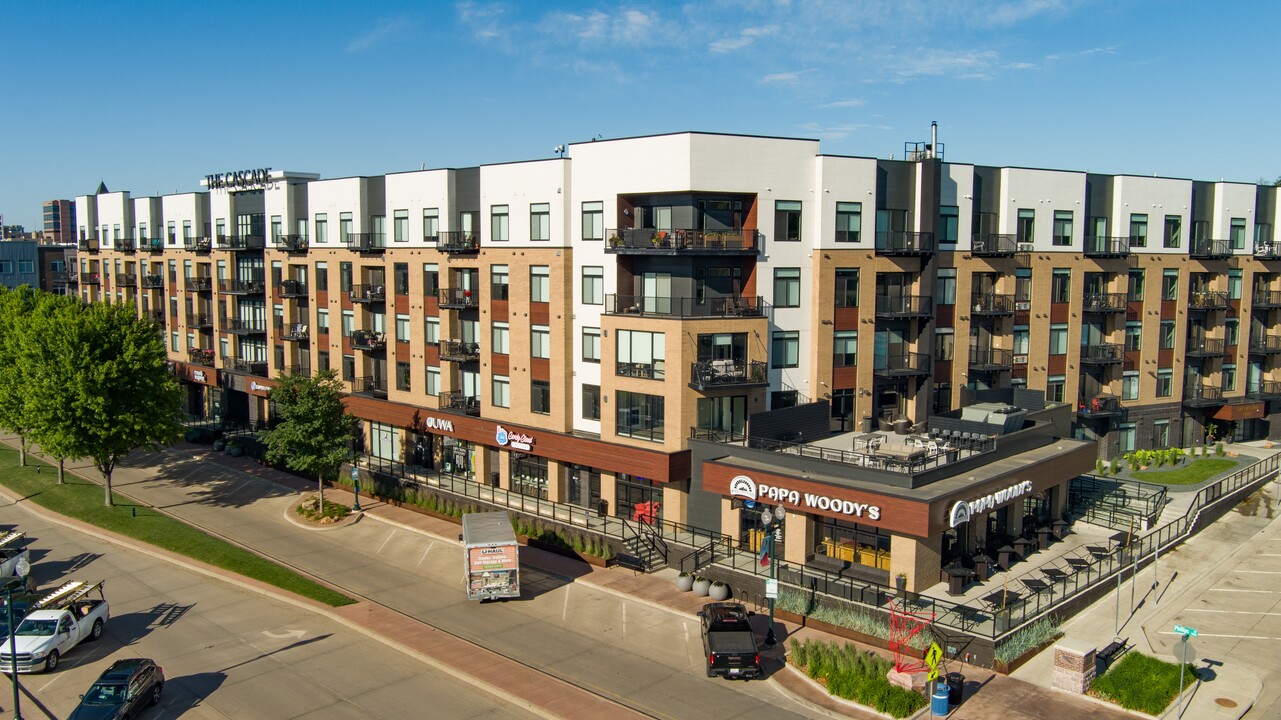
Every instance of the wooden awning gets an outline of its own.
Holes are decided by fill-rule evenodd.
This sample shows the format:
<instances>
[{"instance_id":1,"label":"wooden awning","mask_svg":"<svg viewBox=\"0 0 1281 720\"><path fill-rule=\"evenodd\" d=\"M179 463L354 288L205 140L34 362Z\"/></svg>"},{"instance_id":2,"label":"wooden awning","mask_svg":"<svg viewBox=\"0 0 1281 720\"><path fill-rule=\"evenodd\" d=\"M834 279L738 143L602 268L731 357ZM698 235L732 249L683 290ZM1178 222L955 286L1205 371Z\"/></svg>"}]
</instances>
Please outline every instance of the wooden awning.
<instances>
[{"instance_id":1,"label":"wooden awning","mask_svg":"<svg viewBox=\"0 0 1281 720\"><path fill-rule=\"evenodd\" d=\"M1211 417L1216 420L1235 421L1262 418L1265 413L1265 401L1227 404L1220 407Z\"/></svg>"}]
</instances>

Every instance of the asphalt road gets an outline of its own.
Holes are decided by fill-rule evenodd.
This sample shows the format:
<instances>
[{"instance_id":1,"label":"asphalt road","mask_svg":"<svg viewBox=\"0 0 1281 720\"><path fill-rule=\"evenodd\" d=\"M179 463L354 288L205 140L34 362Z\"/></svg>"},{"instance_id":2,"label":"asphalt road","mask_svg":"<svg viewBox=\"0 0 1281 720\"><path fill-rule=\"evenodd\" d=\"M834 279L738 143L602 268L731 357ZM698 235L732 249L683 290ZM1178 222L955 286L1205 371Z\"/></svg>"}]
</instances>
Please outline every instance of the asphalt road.
<instances>
[{"instance_id":1,"label":"asphalt road","mask_svg":"<svg viewBox=\"0 0 1281 720\"><path fill-rule=\"evenodd\" d=\"M149 656L163 666L167 678L161 707L144 712L143 718L277 719L294 718L424 718L424 697L429 697L433 718L527 718L533 716L322 616L48 522L6 502L0 505L0 526L14 526L27 532L32 546L33 573L45 588L70 579L106 580L105 590L112 612L102 640L83 644L66 656L57 672L19 676L24 689L22 712L27 719L67 717L86 688L115 658ZM7 676L0 675L0 709L6 717L13 711Z\"/></svg>"}]
</instances>

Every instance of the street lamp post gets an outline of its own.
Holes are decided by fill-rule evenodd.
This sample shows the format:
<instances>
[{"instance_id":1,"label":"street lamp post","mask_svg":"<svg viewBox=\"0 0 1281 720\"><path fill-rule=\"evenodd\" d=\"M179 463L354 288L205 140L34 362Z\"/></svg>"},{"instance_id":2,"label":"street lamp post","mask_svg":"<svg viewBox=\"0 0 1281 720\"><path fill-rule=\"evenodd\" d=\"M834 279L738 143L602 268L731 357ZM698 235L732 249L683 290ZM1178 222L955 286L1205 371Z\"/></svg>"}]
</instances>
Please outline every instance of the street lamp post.
<instances>
[{"instance_id":1,"label":"street lamp post","mask_svg":"<svg viewBox=\"0 0 1281 720\"><path fill-rule=\"evenodd\" d=\"M25 579L30 569L30 564L24 558L20 558L15 566L15 575L21 580L17 583L11 582L6 585L6 609L9 639L10 661L10 672L13 694L14 720L22 720L20 708L20 699L16 652L16 648L12 593L15 586L25 587Z\"/></svg>"},{"instance_id":2,"label":"street lamp post","mask_svg":"<svg viewBox=\"0 0 1281 720\"><path fill-rule=\"evenodd\" d=\"M352 509L355 512L360 512L361 509L359 501L360 483L360 477L358 469L354 463L351 468L351 477L353 482L354 494L355 497Z\"/></svg>"},{"instance_id":3,"label":"street lamp post","mask_svg":"<svg viewBox=\"0 0 1281 720\"><path fill-rule=\"evenodd\" d=\"M765 535L762 541L769 560L769 575L770 585L776 587L777 577L777 560L775 549L774 535L778 527L782 524L786 511L782 506L777 506L771 509L762 510L761 519L764 526ZM775 598L772 594L768 597L769 611L769 621L765 644L770 647L777 643L774 625Z\"/></svg>"}]
</instances>

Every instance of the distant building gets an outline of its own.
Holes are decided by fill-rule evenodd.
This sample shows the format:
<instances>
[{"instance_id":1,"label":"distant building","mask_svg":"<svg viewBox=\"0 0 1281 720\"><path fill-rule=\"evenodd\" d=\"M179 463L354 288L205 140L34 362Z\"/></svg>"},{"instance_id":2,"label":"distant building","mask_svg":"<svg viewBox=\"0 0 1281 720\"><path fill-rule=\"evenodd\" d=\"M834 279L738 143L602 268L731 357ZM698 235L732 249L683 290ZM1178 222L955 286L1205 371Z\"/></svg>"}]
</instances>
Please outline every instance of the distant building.
<instances>
[{"instance_id":1,"label":"distant building","mask_svg":"<svg viewBox=\"0 0 1281 720\"><path fill-rule=\"evenodd\" d=\"M27 235L24 225L0 225L0 239L24 239Z\"/></svg>"},{"instance_id":2,"label":"distant building","mask_svg":"<svg viewBox=\"0 0 1281 720\"><path fill-rule=\"evenodd\" d=\"M11 289L25 284L34 287L41 287L37 263L37 242L28 240L14 240L0 243L0 284Z\"/></svg>"},{"instance_id":3,"label":"distant building","mask_svg":"<svg viewBox=\"0 0 1281 720\"><path fill-rule=\"evenodd\" d=\"M39 289L56 294L76 294L78 286L78 278L75 274L76 263L75 261L76 249L73 244L63 245L55 245L44 242L37 246Z\"/></svg>"},{"instance_id":4,"label":"distant building","mask_svg":"<svg viewBox=\"0 0 1281 720\"><path fill-rule=\"evenodd\" d=\"M42 204L43 212L43 226L45 242L56 244L74 243L75 219L75 205L73 201L62 199L46 201Z\"/></svg>"}]
</instances>

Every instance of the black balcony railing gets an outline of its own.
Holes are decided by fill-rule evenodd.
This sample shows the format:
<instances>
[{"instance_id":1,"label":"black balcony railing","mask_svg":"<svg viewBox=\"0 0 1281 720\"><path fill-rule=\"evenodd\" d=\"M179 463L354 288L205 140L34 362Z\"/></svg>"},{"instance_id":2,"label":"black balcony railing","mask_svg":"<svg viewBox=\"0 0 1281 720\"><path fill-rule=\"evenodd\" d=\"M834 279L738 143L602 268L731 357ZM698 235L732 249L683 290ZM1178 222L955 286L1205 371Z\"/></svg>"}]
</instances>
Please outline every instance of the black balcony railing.
<instances>
[{"instance_id":1,"label":"black balcony railing","mask_svg":"<svg viewBox=\"0 0 1281 720\"><path fill-rule=\"evenodd\" d=\"M1281 291L1275 290L1256 290L1252 296L1252 307L1255 309L1260 309L1264 310L1269 309L1281 308Z\"/></svg>"},{"instance_id":2,"label":"black balcony railing","mask_svg":"<svg viewBox=\"0 0 1281 720\"><path fill-rule=\"evenodd\" d=\"M264 294L266 288L265 281L259 277L254 279L225 279L219 281L219 290L220 294L239 295Z\"/></svg>"},{"instance_id":3,"label":"black balcony railing","mask_svg":"<svg viewBox=\"0 0 1281 720\"><path fill-rule=\"evenodd\" d=\"M1232 256L1233 252L1230 241L1226 239L1193 238L1190 245L1190 256L1199 259L1222 259Z\"/></svg>"},{"instance_id":4,"label":"black balcony railing","mask_svg":"<svg viewBox=\"0 0 1281 720\"><path fill-rule=\"evenodd\" d=\"M309 326L301 322L292 322L290 323L278 322L275 326L276 335L282 340L288 342L306 342L309 338Z\"/></svg>"},{"instance_id":5,"label":"black balcony railing","mask_svg":"<svg viewBox=\"0 0 1281 720\"><path fill-rule=\"evenodd\" d=\"M690 386L701 391L711 388L736 387L767 384L767 374L766 363L762 361L709 360L691 363Z\"/></svg>"},{"instance_id":6,"label":"black balcony railing","mask_svg":"<svg viewBox=\"0 0 1281 720\"><path fill-rule=\"evenodd\" d=\"M99 244L97 238L81 238L78 242L77 246L79 251L93 252L99 250Z\"/></svg>"},{"instance_id":7,"label":"black balcony railing","mask_svg":"<svg viewBox=\"0 0 1281 720\"><path fill-rule=\"evenodd\" d=\"M207 292L211 290L213 286L212 281L212 277L208 276L193 276L184 278L186 292Z\"/></svg>"},{"instance_id":8,"label":"black balcony railing","mask_svg":"<svg viewBox=\"0 0 1281 720\"><path fill-rule=\"evenodd\" d=\"M1246 396L1253 399L1274 399L1281 398L1281 381L1269 380L1260 380L1254 383L1247 384Z\"/></svg>"},{"instance_id":9,"label":"black balcony railing","mask_svg":"<svg viewBox=\"0 0 1281 720\"><path fill-rule=\"evenodd\" d=\"M285 373L289 375L308 377L312 375L311 368L309 365L291 365L284 368Z\"/></svg>"},{"instance_id":10,"label":"black balcony railing","mask_svg":"<svg viewBox=\"0 0 1281 720\"><path fill-rule=\"evenodd\" d=\"M219 250L236 251L252 251L264 249L265 243L265 237L261 235L221 235L217 237L217 245Z\"/></svg>"},{"instance_id":11,"label":"black balcony railing","mask_svg":"<svg viewBox=\"0 0 1281 720\"><path fill-rule=\"evenodd\" d=\"M81 285L100 285L100 277L98 273L94 272L82 272L79 279Z\"/></svg>"},{"instance_id":12,"label":"black balcony railing","mask_svg":"<svg viewBox=\"0 0 1281 720\"><path fill-rule=\"evenodd\" d=\"M652 360L647 362L616 362L616 376L625 377L660 380L665 379L665 360Z\"/></svg>"},{"instance_id":13,"label":"black balcony railing","mask_svg":"<svg viewBox=\"0 0 1281 720\"><path fill-rule=\"evenodd\" d=\"M219 318L219 327L220 331L238 335L248 336L253 335L266 335L266 330L265 325L259 320L230 316L223 316Z\"/></svg>"},{"instance_id":14,"label":"black balcony railing","mask_svg":"<svg viewBox=\"0 0 1281 720\"><path fill-rule=\"evenodd\" d=\"M138 281L138 275L134 273L121 273L117 275L117 285L121 287L128 287L132 288L137 287Z\"/></svg>"},{"instance_id":15,"label":"black balcony railing","mask_svg":"<svg viewBox=\"0 0 1281 720\"><path fill-rule=\"evenodd\" d=\"M144 238L139 241L139 248L150 253L159 253L164 251L164 243L163 238L156 237L158 238Z\"/></svg>"},{"instance_id":16,"label":"black balcony railing","mask_svg":"<svg viewBox=\"0 0 1281 720\"><path fill-rule=\"evenodd\" d=\"M606 295L606 305L612 314L688 318L713 317L760 317L764 315L764 304L759 296L710 297L701 299L686 297L667 297L620 295Z\"/></svg>"},{"instance_id":17,"label":"black balcony railing","mask_svg":"<svg viewBox=\"0 0 1281 720\"><path fill-rule=\"evenodd\" d=\"M442 340L440 344L440 360L452 362L474 362L479 360L480 350L478 343L455 340Z\"/></svg>"},{"instance_id":18,"label":"black balcony railing","mask_svg":"<svg viewBox=\"0 0 1281 720\"><path fill-rule=\"evenodd\" d=\"M380 284L360 284L358 285L353 285L349 295L351 300L356 303L380 303L385 302L386 297L385 292L385 286Z\"/></svg>"},{"instance_id":19,"label":"black balcony railing","mask_svg":"<svg viewBox=\"0 0 1281 720\"><path fill-rule=\"evenodd\" d=\"M898 231L877 231L875 235L875 252L880 255L919 256L932 254L934 250L934 238L932 232Z\"/></svg>"},{"instance_id":20,"label":"black balcony railing","mask_svg":"<svg viewBox=\"0 0 1281 720\"><path fill-rule=\"evenodd\" d=\"M77 285L79 282L79 273L71 272L50 273L50 282L54 284L71 285Z\"/></svg>"},{"instance_id":21,"label":"black balcony railing","mask_svg":"<svg viewBox=\"0 0 1281 720\"><path fill-rule=\"evenodd\" d=\"M1202 406L1219 405L1223 403L1223 392L1221 387L1205 383L1186 385L1184 389L1183 401L1185 405L1194 406Z\"/></svg>"},{"instance_id":22,"label":"black balcony railing","mask_svg":"<svg viewBox=\"0 0 1281 720\"><path fill-rule=\"evenodd\" d=\"M995 348L986 348L970 347L969 352L969 368L974 371L989 372L999 372L1013 369L1013 354L1010 350Z\"/></svg>"},{"instance_id":23,"label":"black balcony railing","mask_svg":"<svg viewBox=\"0 0 1281 720\"><path fill-rule=\"evenodd\" d=\"M1131 240L1129 236L1086 236L1084 240L1083 252L1086 257L1123 257L1130 254Z\"/></svg>"},{"instance_id":24,"label":"black balcony railing","mask_svg":"<svg viewBox=\"0 0 1281 720\"><path fill-rule=\"evenodd\" d=\"M211 315L205 314L188 314L186 317L186 323L189 328L203 330L213 328L213 319Z\"/></svg>"},{"instance_id":25,"label":"black balcony railing","mask_svg":"<svg viewBox=\"0 0 1281 720\"><path fill-rule=\"evenodd\" d=\"M163 275L159 274L145 274L141 276L141 287L144 289L164 289L164 284Z\"/></svg>"},{"instance_id":26,"label":"black balcony railing","mask_svg":"<svg viewBox=\"0 0 1281 720\"><path fill-rule=\"evenodd\" d=\"M438 293L438 307L452 309L466 309L478 307L479 301L479 292L474 290L459 288L441 288Z\"/></svg>"},{"instance_id":27,"label":"black balcony railing","mask_svg":"<svg viewBox=\"0 0 1281 720\"><path fill-rule=\"evenodd\" d=\"M976 293L971 296L970 307L974 316L1000 316L1013 315L1015 308L1014 294L998 294Z\"/></svg>"},{"instance_id":28,"label":"black balcony railing","mask_svg":"<svg viewBox=\"0 0 1281 720\"><path fill-rule=\"evenodd\" d=\"M1117 313L1126 311L1128 299L1126 293L1084 293L1083 298L1082 311L1088 313Z\"/></svg>"},{"instance_id":29,"label":"black balcony railing","mask_svg":"<svg viewBox=\"0 0 1281 720\"><path fill-rule=\"evenodd\" d=\"M381 398L387 398L387 386L384 378L377 376L367 376L363 377L352 379L352 392L355 394Z\"/></svg>"},{"instance_id":30,"label":"black balcony railing","mask_svg":"<svg viewBox=\"0 0 1281 720\"><path fill-rule=\"evenodd\" d=\"M1249 343L1249 353L1260 355L1268 355L1281 353L1281 336L1266 334L1257 334L1251 336Z\"/></svg>"},{"instance_id":31,"label":"black balcony railing","mask_svg":"<svg viewBox=\"0 0 1281 720\"><path fill-rule=\"evenodd\" d=\"M1123 408L1119 399L1113 395L1102 394L1089 398L1082 398L1078 404L1078 415L1087 418L1102 418L1118 416L1123 413Z\"/></svg>"},{"instance_id":32,"label":"black balcony railing","mask_svg":"<svg viewBox=\"0 0 1281 720\"><path fill-rule=\"evenodd\" d=\"M877 317L890 318L929 317L933 312L932 298L927 296L903 295L876 295L875 313Z\"/></svg>"},{"instance_id":33,"label":"black balcony railing","mask_svg":"<svg viewBox=\"0 0 1281 720\"><path fill-rule=\"evenodd\" d=\"M618 253L652 253L663 254L708 252L713 253L758 253L762 244L760 233L754 229L724 230L707 230L685 229L659 230L652 228L621 228L607 231L606 251Z\"/></svg>"},{"instance_id":34,"label":"black balcony railing","mask_svg":"<svg viewBox=\"0 0 1281 720\"><path fill-rule=\"evenodd\" d=\"M355 330L352 335L352 342L353 348L368 351L378 351L385 350L386 346L386 337L384 333L367 330Z\"/></svg>"},{"instance_id":35,"label":"black balcony railing","mask_svg":"<svg viewBox=\"0 0 1281 720\"><path fill-rule=\"evenodd\" d=\"M971 245L971 251L973 255L981 257L1004 257L1014 255L1018 250L1017 234L1010 234L985 233L973 235Z\"/></svg>"},{"instance_id":36,"label":"black balcony railing","mask_svg":"<svg viewBox=\"0 0 1281 720\"><path fill-rule=\"evenodd\" d=\"M1281 259L1281 243L1269 241L1260 241L1255 243L1254 252L1254 256L1260 260L1274 260Z\"/></svg>"},{"instance_id":37,"label":"black balcony railing","mask_svg":"<svg viewBox=\"0 0 1281 720\"><path fill-rule=\"evenodd\" d=\"M928 353L905 352L881 354L874 355L874 374L883 377L892 377L929 375L931 371L931 357Z\"/></svg>"},{"instance_id":38,"label":"black balcony railing","mask_svg":"<svg viewBox=\"0 0 1281 720\"><path fill-rule=\"evenodd\" d=\"M278 285L280 297L285 298L306 298L308 294L308 290L307 285L304 281L295 279L284 279Z\"/></svg>"},{"instance_id":39,"label":"black balcony railing","mask_svg":"<svg viewBox=\"0 0 1281 720\"><path fill-rule=\"evenodd\" d=\"M210 367L214 367L215 355L213 350L193 348L188 351L189 363Z\"/></svg>"},{"instance_id":40,"label":"black balcony railing","mask_svg":"<svg viewBox=\"0 0 1281 720\"><path fill-rule=\"evenodd\" d=\"M380 253L385 251L386 247L386 233L365 232L363 233L348 233L346 243L351 250L364 254Z\"/></svg>"},{"instance_id":41,"label":"black balcony railing","mask_svg":"<svg viewBox=\"0 0 1281 720\"><path fill-rule=\"evenodd\" d=\"M209 253L213 246L211 237L194 237L192 238L184 238L184 249L191 252L202 253Z\"/></svg>"},{"instance_id":42,"label":"black balcony railing","mask_svg":"<svg viewBox=\"0 0 1281 720\"><path fill-rule=\"evenodd\" d=\"M306 235L294 234L296 235L282 235L277 238L275 242L276 246L282 249L289 254L302 254L307 252L309 247L308 239Z\"/></svg>"},{"instance_id":43,"label":"black balcony railing","mask_svg":"<svg viewBox=\"0 0 1281 720\"><path fill-rule=\"evenodd\" d=\"M1228 293L1221 291L1198 291L1190 294L1188 300L1190 310L1195 311L1213 311L1226 310L1228 306Z\"/></svg>"},{"instance_id":44,"label":"black balcony railing","mask_svg":"<svg viewBox=\"0 0 1281 720\"><path fill-rule=\"evenodd\" d=\"M467 395L461 392L453 392L449 393L442 393L438 396L440 409L463 413L474 416L480 414L480 399L476 396Z\"/></svg>"},{"instance_id":45,"label":"black balcony railing","mask_svg":"<svg viewBox=\"0 0 1281 720\"><path fill-rule=\"evenodd\" d=\"M265 376L268 368L268 363L264 360L249 360L232 356L223 356L222 361L223 369L234 372Z\"/></svg>"},{"instance_id":46,"label":"black balcony railing","mask_svg":"<svg viewBox=\"0 0 1281 720\"><path fill-rule=\"evenodd\" d=\"M134 238L119 238L114 240L115 249L120 252L130 253L134 252L136 248L136 244Z\"/></svg>"},{"instance_id":47,"label":"black balcony railing","mask_svg":"<svg viewBox=\"0 0 1281 720\"><path fill-rule=\"evenodd\" d=\"M437 234L437 250L443 253L454 254L474 254L479 252L480 246L480 233L473 231L442 231Z\"/></svg>"},{"instance_id":48,"label":"black balcony railing","mask_svg":"<svg viewBox=\"0 0 1281 720\"><path fill-rule=\"evenodd\" d=\"M1223 356L1225 353L1225 344L1223 339L1211 338L1188 338L1185 354L1188 357L1202 358Z\"/></svg>"},{"instance_id":49,"label":"black balcony railing","mask_svg":"<svg viewBox=\"0 0 1281 720\"><path fill-rule=\"evenodd\" d=\"M1098 343L1081 347L1081 360L1082 364L1101 365L1107 365L1120 363L1124 361L1124 348L1121 344L1109 343Z\"/></svg>"}]
</instances>

